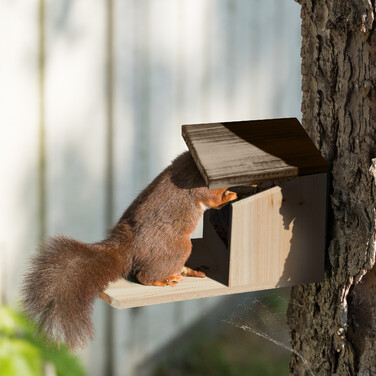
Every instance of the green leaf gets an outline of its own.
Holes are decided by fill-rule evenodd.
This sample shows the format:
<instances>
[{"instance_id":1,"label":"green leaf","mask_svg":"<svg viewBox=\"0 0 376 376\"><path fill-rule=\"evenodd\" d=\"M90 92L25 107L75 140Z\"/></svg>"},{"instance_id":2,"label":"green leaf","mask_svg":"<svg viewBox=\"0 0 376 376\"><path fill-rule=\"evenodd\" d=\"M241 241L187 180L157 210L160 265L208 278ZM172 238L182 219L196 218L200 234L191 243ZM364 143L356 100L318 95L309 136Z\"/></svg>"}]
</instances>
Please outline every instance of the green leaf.
<instances>
[{"instance_id":1,"label":"green leaf","mask_svg":"<svg viewBox=\"0 0 376 376\"><path fill-rule=\"evenodd\" d=\"M40 352L38 348L27 342L22 339L16 338L8 338L4 337L0 339L0 374L3 376L14 376L18 375L27 376L38 376L42 374L42 361Z\"/></svg>"},{"instance_id":2,"label":"green leaf","mask_svg":"<svg viewBox=\"0 0 376 376\"><path fill-rule=\"evenodd\" d=\"M70 353L65 346L59 346L50 343L41 335L36 336L36 329L34 324L27 319L25 315L15 311L6 306L0 306L0 375L3 376L38 376L42 374L42 365L47 362L52 363L55 367L58 376L84 376L85 372L78 358Z\"/></svg>"}]
</instances>

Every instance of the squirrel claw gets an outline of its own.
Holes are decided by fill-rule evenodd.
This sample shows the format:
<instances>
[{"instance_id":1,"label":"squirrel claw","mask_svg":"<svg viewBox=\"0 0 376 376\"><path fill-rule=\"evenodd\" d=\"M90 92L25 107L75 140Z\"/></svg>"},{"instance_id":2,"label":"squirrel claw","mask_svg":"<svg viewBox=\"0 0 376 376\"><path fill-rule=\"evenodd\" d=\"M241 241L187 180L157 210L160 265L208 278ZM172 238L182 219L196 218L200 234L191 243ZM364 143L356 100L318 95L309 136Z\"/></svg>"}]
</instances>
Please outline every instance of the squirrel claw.
<instances>
[{"instance_id":1,"label":"squirrel claw","mask_svg":"<svg viewBox=\"0 0 376 376\"><path fill-rule=\"evenodd\" d=\"M183 280L183 277L179 273L175 273L165 280L163 281L157 281L153 283L153 285L158 286L168 286L175 287L175 285Z\"/></svg>"},{"instance_id":2,"label":"squirrel claw","mask_svg":"<svg viewBox=\"0 0 376 376\"><path fill-rule=\"evenodd\" d=\"M177 273L174 274L166 280L172 283L173 283L173 285L169 284L172 286L175 286L175 284L181 282L183 280L183 276L181 274Z\"/></svg>"}]
</instances>

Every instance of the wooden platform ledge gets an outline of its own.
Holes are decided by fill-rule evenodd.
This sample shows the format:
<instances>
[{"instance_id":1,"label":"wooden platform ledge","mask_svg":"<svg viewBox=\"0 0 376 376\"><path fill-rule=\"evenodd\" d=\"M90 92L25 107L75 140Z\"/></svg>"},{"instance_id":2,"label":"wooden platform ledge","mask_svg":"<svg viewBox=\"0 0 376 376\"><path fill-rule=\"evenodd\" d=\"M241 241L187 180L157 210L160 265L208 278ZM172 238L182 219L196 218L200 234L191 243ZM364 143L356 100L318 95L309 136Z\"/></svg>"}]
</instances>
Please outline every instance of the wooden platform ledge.
<instances>
[{"instance_id":1,"label":"wooden platform ledge","mask_svg":"<svg viewBox=\"0 0 376 376\"><path fill-rule=\"evenodd\" d=\"M249 286L237 287L229 287L224 283L227 278L226 273L222 273L215 268L215 261L212 259L209 248L204 239L193 239L193 259L197 258L195 263L210 267L210 276L203 278L199 278L185 277L184 280L173 287L169 286L164 287L146 286L137 283L122 279L110 284L104 292L98 296L113 307L120 309L163 303L223 295L245 292L256 289ZM268 286L258 286L257 290L261 290L271 288Z\"/></svg>"}]
</instances>

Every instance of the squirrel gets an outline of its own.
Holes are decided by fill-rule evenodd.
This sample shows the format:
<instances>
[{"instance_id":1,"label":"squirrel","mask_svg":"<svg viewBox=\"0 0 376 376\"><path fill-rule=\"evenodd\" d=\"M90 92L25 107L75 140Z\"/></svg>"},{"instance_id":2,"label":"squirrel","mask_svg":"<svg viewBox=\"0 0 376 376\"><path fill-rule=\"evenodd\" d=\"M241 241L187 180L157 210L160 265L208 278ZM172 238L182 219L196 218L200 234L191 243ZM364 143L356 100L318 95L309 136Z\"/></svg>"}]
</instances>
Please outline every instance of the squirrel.
<instances>
[{"instance_id":1,"label":"squirrel","mask_svg":"<svg viewBox=\"0 0 376 376\"><path fill-rule=\"evenodd\" d=\"M118 279L133 276L143 285L162 286L173 286L182 280L184 276L205 277L205 273L190 269L185 264L191 253L192 247L190 237L205 209L210 208L218 209L237 198L237 194L225 188L212 190L208 189L190 153L185 152L179 156L142 191L124 213L105 239L97 243L87 244L61 235L47 239L39 246L38 253L32 258L22 286L22 302L27 315L36 322L40 332L45 332L46 338L59 344L65 342L68 348L75 350L84 347L88 340L93 340L94 332L91 316L94 301L97 295L105 289L109 283Z\"/></svg>"}]
</instances>

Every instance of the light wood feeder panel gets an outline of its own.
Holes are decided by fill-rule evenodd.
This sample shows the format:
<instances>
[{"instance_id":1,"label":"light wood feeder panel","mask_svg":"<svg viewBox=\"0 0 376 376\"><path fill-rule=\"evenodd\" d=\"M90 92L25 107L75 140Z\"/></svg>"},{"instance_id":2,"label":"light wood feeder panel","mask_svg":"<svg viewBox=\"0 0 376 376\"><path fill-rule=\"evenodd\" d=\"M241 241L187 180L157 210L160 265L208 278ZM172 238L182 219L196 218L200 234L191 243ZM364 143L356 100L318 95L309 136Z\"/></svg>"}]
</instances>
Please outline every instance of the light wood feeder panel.
<instances>
[{"instance_id":1,"label":"light wood feeder panel","mask_svg":"<svg viewBox=\"0 0 376 376\"><path fill-rule=\"evenodd\" d=\"M104 292L99 295L104 301L116 308L124 308L275 288L322 281L324 272L324 265L328 166L296 118L188 125L182 126L182 135L209 189L230 187L238 193L239 199L220 210L207 210L204 215L203 239L192 239L192 254L187 264L192 267L206 272L206 279L187 277L174 287L162 287L146 286L123 279L110 284Z\"/></svg>"}]
</instances>

